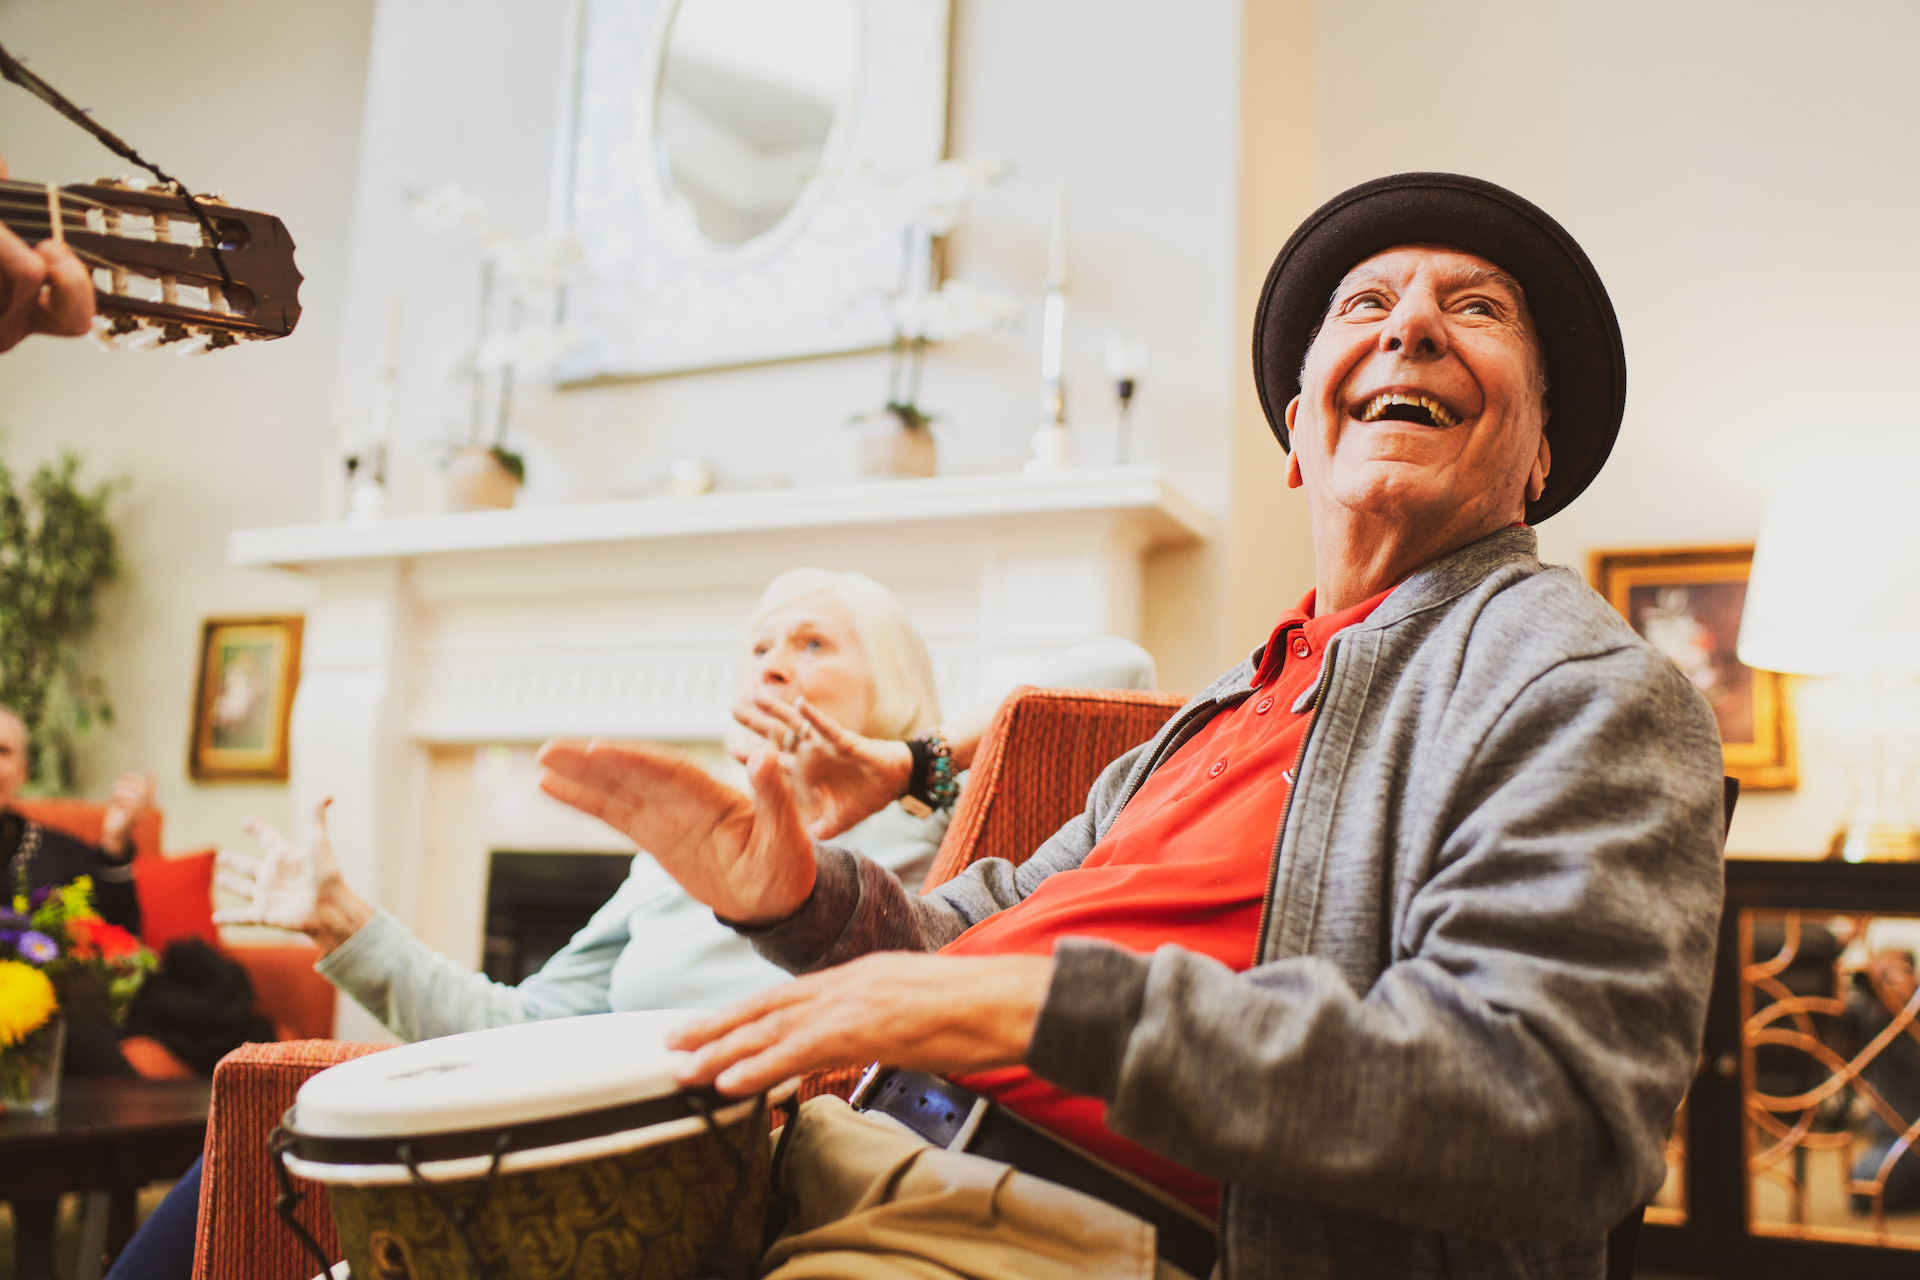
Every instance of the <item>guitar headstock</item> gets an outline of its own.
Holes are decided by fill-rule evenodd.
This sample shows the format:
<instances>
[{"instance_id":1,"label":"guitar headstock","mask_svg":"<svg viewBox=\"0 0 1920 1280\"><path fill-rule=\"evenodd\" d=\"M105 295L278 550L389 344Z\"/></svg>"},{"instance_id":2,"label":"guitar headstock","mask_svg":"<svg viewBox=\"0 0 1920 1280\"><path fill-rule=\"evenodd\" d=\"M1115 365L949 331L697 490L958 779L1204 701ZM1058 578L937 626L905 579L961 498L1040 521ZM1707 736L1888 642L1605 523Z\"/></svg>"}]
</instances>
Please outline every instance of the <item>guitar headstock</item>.
<instances>
[{"instance_id":1,"label":"guitar headstock","mask_svg":"<svg viewBox=\"0 0 1920 1280\"><path fill-rule=\"evenodd\" d=\"M291 334L300 316L298 289L303 277L294 264L292 239L277 216L230 207L217 197L195 197L209 224L204 227L181 196L167 189L107 179L59 188L62 235L92 272L96 295L95 335L108 344L142 348L174 344L185 355L227 347L242 339L267 340Z\"/></svg>"}]
</instances>

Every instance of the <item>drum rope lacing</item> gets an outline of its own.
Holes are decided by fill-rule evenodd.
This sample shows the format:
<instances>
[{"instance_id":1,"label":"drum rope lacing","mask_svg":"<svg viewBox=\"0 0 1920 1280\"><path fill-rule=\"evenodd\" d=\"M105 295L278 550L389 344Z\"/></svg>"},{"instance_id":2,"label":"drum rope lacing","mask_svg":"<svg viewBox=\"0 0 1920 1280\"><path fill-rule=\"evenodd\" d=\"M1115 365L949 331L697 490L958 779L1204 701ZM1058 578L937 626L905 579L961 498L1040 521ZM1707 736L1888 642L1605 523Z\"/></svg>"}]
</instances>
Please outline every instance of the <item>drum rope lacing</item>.
<instances>
[{"instance_id":1,"label":"drum rope lacing","mask_svg":"<svg viewBox=\"0 0 1920 1280\"><path fill-rule=\"evenodd\" d=\"M398 1149L398 1155L408 1171L410 1179L454 1227L473 1264L478 1280L489 1280L490 1271L468 1232L473 1216L471 1204L465 1201L450 1206L440 1193L435 1184L420 1173L411 1143L403 1142ZM488 1170L483 1180L481 1199L483 1203L492 1196L502 1159L509 1147L512 1136L511 1131L503 1131L495 1142Z\"/></svg>"},{"instance_id":2,"label":"drum rope lacing","mask_svg":"<svg viewBox=\"0 0 1920 1280\"><path fill-rule=\"evenodd\" d=\"M296 1217L295 1211L305 1196L293 1186L290 1173L285 1164L285 1157L295 1140L294 1135L283 1125L274 1127L268 1137L273 1172L280 1191L274 1203L275 1213L293 1233L302 1245L320 1265L319 1277L331 1276L333 1264L315 1238Z\"/></svg>"}]
</instances>

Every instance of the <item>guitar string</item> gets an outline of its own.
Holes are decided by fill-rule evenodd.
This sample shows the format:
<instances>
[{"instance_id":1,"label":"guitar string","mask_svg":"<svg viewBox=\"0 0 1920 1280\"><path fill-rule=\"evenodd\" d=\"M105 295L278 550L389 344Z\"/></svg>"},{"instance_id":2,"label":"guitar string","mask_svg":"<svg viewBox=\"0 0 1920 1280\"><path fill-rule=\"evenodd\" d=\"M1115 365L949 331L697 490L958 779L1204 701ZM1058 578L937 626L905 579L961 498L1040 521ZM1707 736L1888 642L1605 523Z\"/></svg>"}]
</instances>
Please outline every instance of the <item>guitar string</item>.
<instances>
[{"instance_id":1,"label":"guitar string","mask_svg":"<svg viewBox=\"0 0 1920 1280\"><path fill-rule=\"evenodd\" d=\"M111 272L124 271L143 279L158 279L158 274L116 262L96 252L70 243L69 247L88 268ZM172 303L179 310L195 313L196 323L216 323L241 318L243 313L233 311L229 302L227 311L217 311L210 306L200 307ZM40 208L43 215L36 224L33 219L7 218L2 211L0 217L18 232L25 230L29 231L47 224L43 204ZM124 301L154 303L154 299L148 299L106 288L104 292L108 297ZM83 221L63 218L67 225L79 230L89 230ZM4 210L10 202L0 195L0 211ZM120 236L136 243L152 243L135 237ZM170 272L161 274L179 275L196 273ZM188 288L205 288L188 283ZM84 199L80 197L64 196L68 199ZM197 317L214 317L211 321ZM96 280L95 289L102 288ZM112 206L100 205L105 210Z\"/></svg>"},{"instance_id":2,"label":"guitar string","mask_svg":"<svg viewBox=\"0 0 1920 1280\"><path fill-rule=\"evenodd\" d=\"M93 136L111 151L152 174L181 198L200 226L208 248L220 273L224 288L231 289L232 280L218 243L211 220L185 185L159 169L116 135L93 120L85 111L27 68L0 44L0 76L30 92Z\"/></svg>"}]
</instances>

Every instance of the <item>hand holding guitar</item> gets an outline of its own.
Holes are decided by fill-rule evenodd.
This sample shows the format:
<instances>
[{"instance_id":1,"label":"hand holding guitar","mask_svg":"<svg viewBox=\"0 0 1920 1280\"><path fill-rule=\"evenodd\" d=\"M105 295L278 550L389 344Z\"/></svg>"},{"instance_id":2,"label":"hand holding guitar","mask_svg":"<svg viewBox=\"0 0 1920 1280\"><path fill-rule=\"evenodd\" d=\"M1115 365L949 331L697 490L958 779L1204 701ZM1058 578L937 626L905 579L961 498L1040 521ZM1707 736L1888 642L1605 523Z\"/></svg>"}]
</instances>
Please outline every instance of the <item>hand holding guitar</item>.
<instances>
[{"instance_id":1,"label":"hand holding guitar","mask_svg":"<svg viewBox=\"0 0 1920 1280\"><path fill-rule=\"evenodd\" d=\"M31 246L0 224L0 352L8 351L34 333L73 337L88 333L96 307L90 273L66 243L49 238ZM7 178L6 162L0 157L0 182Z\"/></svg>"}]
</instances>

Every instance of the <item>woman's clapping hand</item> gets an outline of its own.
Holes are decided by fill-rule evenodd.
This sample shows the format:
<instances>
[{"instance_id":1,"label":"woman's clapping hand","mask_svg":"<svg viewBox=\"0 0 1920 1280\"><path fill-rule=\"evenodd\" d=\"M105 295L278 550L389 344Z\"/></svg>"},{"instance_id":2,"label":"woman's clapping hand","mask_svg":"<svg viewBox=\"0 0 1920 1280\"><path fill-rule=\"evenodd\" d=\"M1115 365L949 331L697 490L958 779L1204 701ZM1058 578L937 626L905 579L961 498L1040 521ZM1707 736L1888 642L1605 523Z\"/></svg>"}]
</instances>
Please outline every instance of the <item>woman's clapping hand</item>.
<instances>
[{"instance_id":1,"label":"woman's clapping hand","mask_svg":"<svg viewBox=\"0 0 1920 1280\"><path fill-rule=\"evenodd\" d=\"M312 937L324 953L330 953L372 917L372 907L348 886L341 874L325 830L330 799L321 802L314 813L311 836L298 847L270 825L249 817L242 826L261 845L260 857L223 849L218 856L218 885L246 899L245 906L215 912L215 923L265 925L304 933Z\"/></svg>"},{"instance_id":2,"label":"woman's clapping hand","mask_svg":"<svg viewBox=\"0 0 1920 1280\"><path fill-rule=\"evenodd\" d=\"M793 779L810 836L826 840L843 832L900 797L909 786L912 755L905 742L871 738L848 729L802 696L791 703L762 688L743 698L732 711L736 721L773 745Z\"/></svg>"}]
</instances>

